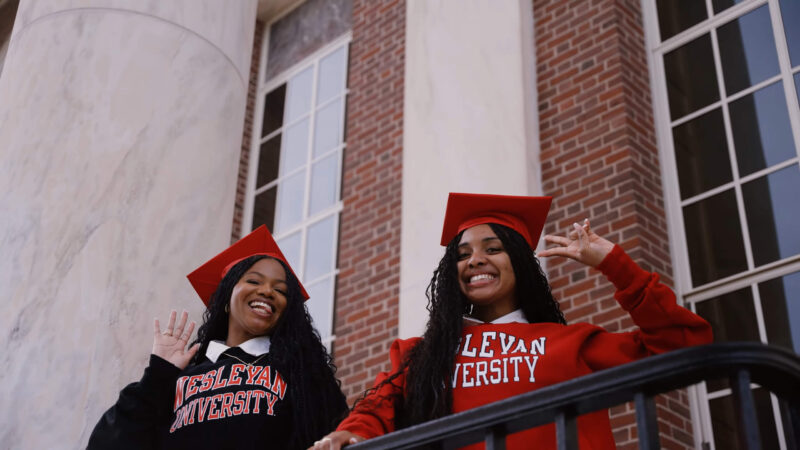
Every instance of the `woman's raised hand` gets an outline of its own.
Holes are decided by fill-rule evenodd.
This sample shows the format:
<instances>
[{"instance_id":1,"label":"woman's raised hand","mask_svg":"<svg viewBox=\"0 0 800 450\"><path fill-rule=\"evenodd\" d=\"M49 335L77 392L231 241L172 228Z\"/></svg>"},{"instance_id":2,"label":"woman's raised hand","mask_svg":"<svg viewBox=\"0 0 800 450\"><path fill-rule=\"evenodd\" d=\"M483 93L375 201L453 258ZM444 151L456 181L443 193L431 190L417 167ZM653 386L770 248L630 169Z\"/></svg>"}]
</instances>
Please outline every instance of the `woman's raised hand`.
<instances>
[{"instance_id":1,"label":"woman's raised hand","mask_svg":"<svg viewBox=\"0 0 800 450\"><path fill-rule=\"evenodd\" d=\"M180 369L184 369L200 347L199 342L186 350L186 346L190 338L196 324L193 320L185 330L188 315L187 311L183 311L180 320L176 326L176 320L177 312L174 310L170 313L168 325L162 333L158 317L154 321L154 338L152 354L158 356L174 365Z\"/></svg>"},{"instance_id":2,"label":"woman's raised hand","mask_svg":"<svg viewBox=\"0 0 800 450\"><path fill-rule=\"evenodd\" d=\"M364 438L353 433L344 430L342 431L336 431L329 434L320 440L315 442L313 446L307 450L338 450L346 446L366 440Z\"/></svg>"},{"instance_id":3,"label":"woman's raised hand","mask_svg":"<svg viewBox=\"0 0 800 450\"><path fill-rule=\"evenodd\" d=\"M589 220L585 219L582 226L577 223L573 223L573 229L568 233L567 237L548 235L544 236L545 241L552 244L556 244L557 246L538 252L536 256L543 257L560 256L570 258L577 261L592 267L597 267L610 252L613 248L614 244L607 240L597 235L590 227Z\"/></svg>"}]
</instances>

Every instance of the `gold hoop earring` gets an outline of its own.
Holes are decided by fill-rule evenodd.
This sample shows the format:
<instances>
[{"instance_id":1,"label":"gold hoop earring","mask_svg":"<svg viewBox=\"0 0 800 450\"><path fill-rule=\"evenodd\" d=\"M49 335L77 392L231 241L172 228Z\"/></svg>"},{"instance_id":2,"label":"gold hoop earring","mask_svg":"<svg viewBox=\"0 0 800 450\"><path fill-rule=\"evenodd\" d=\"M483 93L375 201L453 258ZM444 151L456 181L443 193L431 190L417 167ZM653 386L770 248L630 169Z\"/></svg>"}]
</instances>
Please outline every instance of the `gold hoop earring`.
<instances>
[{"instance_id":1,"label":"gold hoop earring","mask_svg":"<svg viewBox=\"0 0 800 450\"><path fill-rule=\"evenodd\" d=\"M230 310L229 308L229 304L226 304L224 308L225 313L228 314L229 314Z\"/></svg>"}]
</instances>

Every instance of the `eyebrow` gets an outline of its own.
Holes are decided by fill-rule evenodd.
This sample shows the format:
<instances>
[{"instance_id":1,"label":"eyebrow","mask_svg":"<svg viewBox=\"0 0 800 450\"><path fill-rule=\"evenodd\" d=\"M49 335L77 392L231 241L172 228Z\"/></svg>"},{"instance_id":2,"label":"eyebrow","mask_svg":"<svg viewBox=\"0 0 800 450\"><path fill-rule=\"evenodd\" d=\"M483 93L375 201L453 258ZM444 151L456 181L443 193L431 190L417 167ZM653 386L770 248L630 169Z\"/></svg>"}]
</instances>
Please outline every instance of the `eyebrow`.
<instances>
[{"instance_id":1,"label":"eyebrow","mask_svg":"<svg viewBox=\"0 0 800 450\"><path fill-rule=\"evenodd\" d=\"M500 240L499 237L494 236L492 237L487 237L482 239L481 242L485 242L493 240ZM465 242L458 245L459 248L463 246L467 246L470 244L467 242Z\"/></svg>"}]
</instances>

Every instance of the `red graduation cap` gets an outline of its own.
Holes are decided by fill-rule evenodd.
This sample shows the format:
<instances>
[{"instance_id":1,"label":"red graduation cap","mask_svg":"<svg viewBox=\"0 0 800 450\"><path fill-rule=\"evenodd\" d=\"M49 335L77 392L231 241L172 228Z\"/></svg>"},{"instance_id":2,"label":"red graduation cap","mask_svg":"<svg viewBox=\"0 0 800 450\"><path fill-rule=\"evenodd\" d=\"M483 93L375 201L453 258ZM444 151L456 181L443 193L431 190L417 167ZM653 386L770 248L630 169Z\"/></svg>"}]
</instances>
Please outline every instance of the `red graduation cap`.
<instances>
[{"instance_id":1,"label":"red graduation cap","mask_svg":"<svg viewBox=\"0 0 800 450\"><path fill-rule=\"evenodd\" d=\"M211 259L191 273L187 277L195 290L206 305L208 305L211 297L227 272L237 263L251 256L264 255L280 260L294 273L280 249L265 225L262 225ZM301 294L306 301L310 297L298 279Z\"/></svg>"},{"instance_id":2,"label":"red graduation cap","mask_svg":"<svg viewBox=\"0 0 800 450\"><path fill-rule=\"evenodd\" d=\"M553 197L511 196L483 194L450 193L448 199L441 240L441 245L445 246L462 231L471 227L482 224L494 223L506 226L516 231L525 238L531 248L535 249L542 231Z\"/></svg>"}]
</instances>

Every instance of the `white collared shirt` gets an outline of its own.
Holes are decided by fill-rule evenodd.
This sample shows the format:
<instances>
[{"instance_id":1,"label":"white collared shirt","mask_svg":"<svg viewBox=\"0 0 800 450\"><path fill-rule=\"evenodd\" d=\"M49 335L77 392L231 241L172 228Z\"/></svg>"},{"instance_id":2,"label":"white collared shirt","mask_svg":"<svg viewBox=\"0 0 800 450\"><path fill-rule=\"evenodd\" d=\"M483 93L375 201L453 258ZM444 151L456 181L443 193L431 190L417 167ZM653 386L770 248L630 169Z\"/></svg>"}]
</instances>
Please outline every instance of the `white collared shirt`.
<instances>
[{"instance_id":1,"label":"white collared shirt","mask_svg":"<svg viewBox=\"0 0 800 450\"><path fill-rule=\"evenodd\" d=\"M258 336L242 343L238 347L247 353L253 356L259 356L269 352L271 343L269 336ZM227 346L224 342L217 340L212 340L209 344L206 351L206 357L215 364L220 355L225 351L231 347Z\"/></svg>"},{"instance_id":2,"label":"white collared shirt","mask_svg":"<svg viewBox=\"0 0 800 450\"><path fill-rule=\"evenodd\" d=\"M517 309L488 323L493 324L520 323L528 324L529 322L525 317L524 313L521 309ZM466 316L463 316L464 324L466 326L476 325L483 324L487 323L482 321L481 320Z\"/></svg>"}]
</instances>

